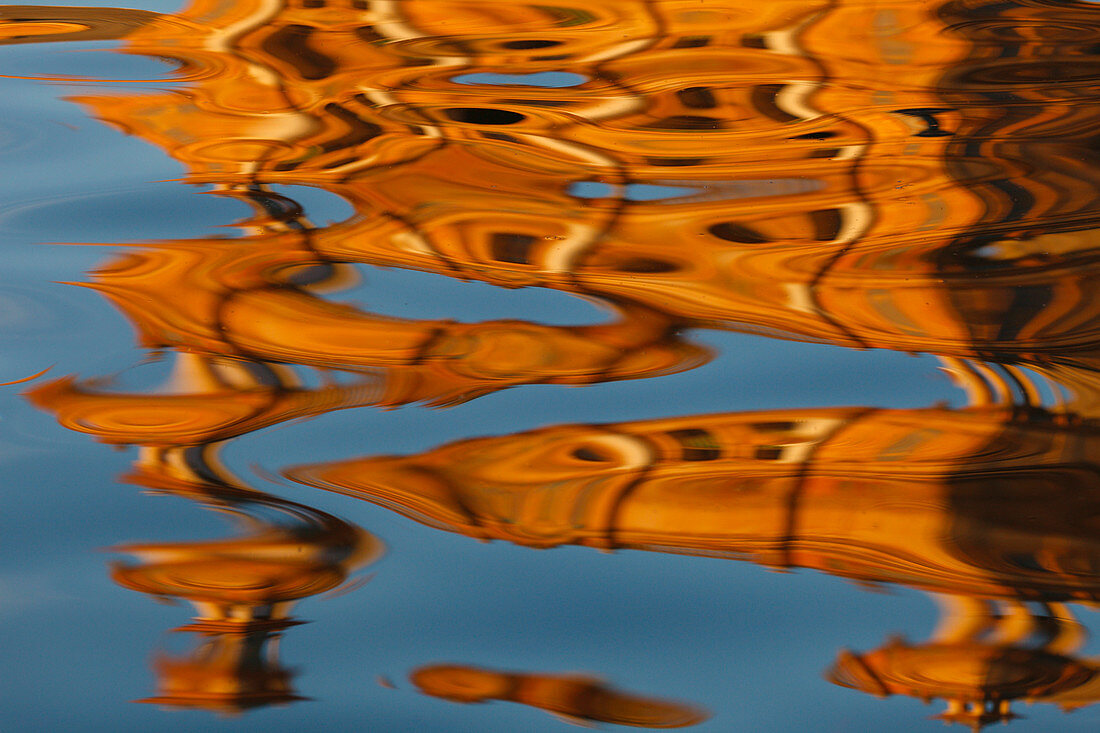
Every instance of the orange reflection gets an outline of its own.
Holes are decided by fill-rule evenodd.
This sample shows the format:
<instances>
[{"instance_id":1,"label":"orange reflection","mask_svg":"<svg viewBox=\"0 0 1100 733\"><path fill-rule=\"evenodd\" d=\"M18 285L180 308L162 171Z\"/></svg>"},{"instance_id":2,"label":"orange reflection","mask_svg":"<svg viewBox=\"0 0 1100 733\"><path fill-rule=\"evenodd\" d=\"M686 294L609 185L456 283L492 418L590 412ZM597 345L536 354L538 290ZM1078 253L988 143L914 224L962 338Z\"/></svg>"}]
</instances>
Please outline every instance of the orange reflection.
<instances>
[{"instance_id":1,"label":"orange reflection","mask_svg":"<svg viewBox=\"0 0 1100 733\"><path fill-rule=\"evenodd\" d=\"M459 441L420 455L367 458L290 469L286 474L294 480L379 503L430 525L484 539L501 539L535 548L564 545L659 550L748 559L773 567L809 567L865 581L902 582L929 590L1003 597L1055 595L1061 599L1100 600L1100 578L1059 569L1069 558L1043 551L1055 536L1071 546L1077 564L1100 552L1082 521L1098 497L1089 459L1099 448L1094 429L1061 425L1047 418L1022 419L1002 410L898 410L834 408L686 417L599 426L558 426L516 435Z\"/></svg>"},{"instance_id":2,"label":"orange reflection","mask_svg":"<svg viewBox=\"0 0 1100 733\"><path fill-rule=\"evenodd\" d=\"M437 527L539 547L573 544L721 555L781 568L807 567L863 582L898 582L949 598L942 631L927 644L892 643L872 653L842 655L832 678L860 690L948 699L946 720L977 725L1011 718L1010 701L1028 697L1074 706L1096 700L1094 663L1075 657L1080 630L1062 603L1098 601L1096 507L1098 200L1093 46L1100 24L1092 4L958 0L933 2L666 0L523 6L501 2L199 2L176 15L11 6L0 13L0 43L122 38L120 51L175 61L168 88L73 98L105 122L156 145L187 168L186 179L253 205L240 237L136 243L90 275L90 283L131 319L143 348L171 350L179 367L169 384L153 394L112 393L92 380L65 378L31 390L28 397L72 429L144 449L142 480L248 519L260 509L295 516L296 530L261 522L240 540L128 546L144 563L115 571L126 587L191 601L213 646L189 660L163 665L164 701L239 709L250 701L290 699L289 676L259 655L295 600L339 585L376 544L338 519L245 489L210 462L214 445L282 421L361 406L452 405L501 389L538 383L573 385L665 375L696 367L712 356L683 337L689 329L724 328L844 345L938 354L969 396L969 409L890 410L846 408L703 416L601 426L568 426L458 443L416 457L367 459L293 470L296 480L374 501ZM331 296L354 280L359 265L396 267L509 287L542 286L598 301L613 314L603 325L557 326L514 319L476 323L404 319L338 303ZM581 693L617 703L627 699L592 682L438 667L421 680L517 685L527 693L494 695L593 720L592 710L560 701ZM316 225L279 185L308 185L347 201L354 213L346 221Z\"/></svg>"},{"instance_id":3,"label":"orange reflection","mask_svg":"<svg viewBox=\"0 0 1100 733\"><path fill-rule=\"evenodd\" d=\"M199 612L196 621L204 628L269 626L277 628L286 624L293 602L341 586L350 572L374 561L381 553L381 544L362 529L315 509L216 479L218 469L208 450L197 449L166 449L146 458L129 482L197 500L205 506L233 517L247 533L233 539L201 542L125 544L114 549L136 557L137 563L114 566L113 580L126 587L152 595L185 599Z\"/></svg>"},{"instance_id":4,"label":"orange reflection","mask_svg":"<svg viewBox=\"0 0 1100 733\"><path fill-rule=\"evenodd\" d=\"M367 379L346 384L335 383L315 389L303 388L292 373L275 365L226 358L214 359L184 353L176 356L173 373L161 391L150 394L128 394L114 393L79 383L69 376L31 389L27 394L33 404L56 414L60 423L69 429L92 434L104 442L153 446L186 446L213 443L237 437L273 424L364 404L376 399L379 389Z\"/></svg>"},{"instance_id":5,"label":"orange reflection","mask_svg":"<svg viewBox=\"0 0 1100 733\"><path fill-rule=\"evenodd\" d=\"M1093 118L1073 111L1091 100L1085 84L1066 84L1055 97L1031 81L1039 74L1067 74L1080 63L1072 45L1034 29L1064 22L1094 32L1091 8L1070 2L1065 7L847 2L829 5L801 0L748 10L731 3L623 3L481 10L459 3L398 4L381 9L349 5L194 5L179 16L161 16L128 35L124 51L180 60L179 88L167 93L78 98L103 119L155 143L188 166L188 180L234 186L286 183L317 185L350 201L357 214L345 222L308 231L312 252L329 260L406 267L513 286L538 285L593 295L665 315L674 329L692 325L729 327L844 344L1041 364L1054 360L1093 364L1097 316L1091 300L1096 203L1088 142L1096 132ZM270 309L271 291L249 295L229 329L260 357L347 366L376 358L374 352L333 356L379 330L419 343L401 324L320 307L296 320L300 302ZM581 81L559 89L527 85L526 76L565 70ZM332 341L284 343L307 320L321 324ZM469 82L484 74L507 74L513 84ZM269 271L254 288L286 285ZM271 311L268 322L252 326L249 314ZM1010 64L993 53L1011 47ZM179 339L189 347L194 323Z\"/></svg>"},{"instance_id":6,"label":"orange reflection","mask_svg":"<svg viewBox=\"0 0 1100 733\"><path fill-rule=\"evenodd\" d=\"M233 519L241 533L227 540L131 543L113 548L134 558L132 562L114 564L111 577L118 585L159 598L185 600L195 608L196 618L176 631L194 633L200 638L193 651L185 657L158 656L155 665L159 683L159 694L142 702L236 714L252 708L300 700L291 686L292 674L278 662L278 644L284 629L297 623L289 613L298 600L346 586L350 574L378 559L383 545L366 531L324 512L248 488L222 466L216 454L221 442L278 422L344 407L367 387L362 385L306 390L281 382L278 368L225 360L216 363L194 355L180 355L171 378L161 392L145 395L114 395L81 389L68 378L46 384L29 393L34 404L57 412L62 423L108 442L141 445L135 471L124 479L154 492L188 498Z\"/></svg>"},{"instance_id":7,"label":"orange reflection","mask_svg":"<svg viewBox=\"0 0 1100 733\"><path fill-rule=\"evenodd\" d=\"M710 357L706 349L683 342L678 333L684 324L644 305L607 303L618 319L598 325L562 327L512 320L468 324L447 320L417 321L373 314L322 299L317 294L355 278L344 266L319 254L309 230L301 229L293 201L256 187L227 193L244 199L265 213L247 224L264 232L242 240L198 240L152 244L133 251L96 271L89 286L103 293L133 321L143 347L176 349L234 362L237 372L277 370L280 362L327 370L354 371L366 376L341 393L329 390L319 402L324 411L335 408L334 400L349 406L364 404L391 406L415 402L453 404L515 385L538 383L579 385L593 382L658 376L692 368ZM255 377L241 377L243 386L226 386L222 409L252 416L273 397L300 403L322 395L272 395L255 390ZM57 382L34 393L42 405L60 395L82 395L83 400L106 399L70 382ZM164 397L156 410L190 410L191 400ZM66 425L82 430L78 417L62 418ZM278 206L287 217L268 216ZM281 409L274 405L262 409L268 415ZM70 400L70 408L79 410L78 402Z\"/></svg>"},{"instance_id":8,"label":"orange reflection","mask_svg":"<svg viewBox=\"0 0 1100 733\"><path fill-rule=\"evenodd\" d=\"M381 543L363 530L318 510L248 489L227 478L208 447L147 449L137 472L127 480L163 492L184 496L233 518L245 533L230 540L163 543L132 543L114 548L135 558L136 562L115 565L111 577L124 587L158 597L188 600L198 613L193 622L177 630L199 634L200 642L188 657L157 657L156 666L160 688L157 696L142 701L175 707L192 707L233 714L255 707L298 700L291 686L291 674L278 662L277 645L283 629L297 623L288 614L296 601L340 587L351 572L374 561L381 554Z\"/></svg>"},{"instance_id":9,"label":"orange reflection","mask_svg":"<svg viewBox=\"0 0 1100 733\"><path fill-rule=\"evenodd\" d=\"M142 10L118 8L83 7L57 7L26 5L0 5L0 45L7 45L61 41L74 42L112 40L120 39L160 18L159 14Z\"/></svg>"},{"instance_id":10,"label":"orange reflection","mask_svg":"<svg viewBox=\"0 0 1100 733\"><path fill-rule=\"evenodd\" d=\"M679 728L699 724L709 717L704 711L680 703L639 696L614 690L600 679L581 675L530 674L501 672L465 666L435 665L418 668L409 677L425 694L455 702L468 703L504 700L543 709L566 721L588 727L596 721L634 727L653 728Z\"/></svg>"},{"instance_id":11,"label":"orange reflection","mask_svg":"<svg viewBox=\"0 0 1100 733\"><path fill-rule=\"evenodd\" d=\"M946 699L948 708L936 717L947 722L967 725L976 730L996 722L1006 723L1017 717L1010 707L1017 700L1058 704L1067 712L1100 700L1100 668L1096 660L1076 655L1085 640L1085 632L1065 606L1057 603L1045 604L1037 611L1016 602L997 608L972 597L941 597L947 612L935 637L919 645L896 637L878 649L862 655L843 650L827 676L833 683L882 697L897 693L925 700Z\"/></svg>"},{"instance_id":12,"label":"orange reflection","mask_svg":"<svg viewBox=\"0 0 1100 733\"><path fill-rule=\"evenodd\" d=\"M1097 204L1089 166L1095 121L1073 110L1090 101L1088 86L1074 82L1052 97L1035 75L1068 73L1079 60L1072 45L1034 29L1063 22L1093 29L1086 6L1045 7L784 2L750 10L725 2L669 2L609 2L583 9L570 6L476 9L459 2L385 5L195 4L179 15L153 17L127 33L123 51L179 61L179 81L171 91L77 98L103 120L155 143L188 167L188 179L252 201L267 216L243 224L248 237L146 244L97 273L93 282L137 324L144 344L333 369L384 370L394 385L378 402L452 404L502 387L539 382L565 384L660 375L694 367L708 356L674 336L691 327L735 328L783 336L1030 365L1075 382L1095 365L1094 226ZM320 299L313 288L348 263L403 267L515 287L535 284L602 299L620 318L606 326L565 328L518 322L465 325L377 316ZM317 228L268 185L314 185L351 203L356 213L346 221ZM565 70L577 82L547 88L527 78ZM1011 64L992 52L1011 47Z\"/></svg>"},{"instance_id":13,"label":"orange reflection","mask_svg":"<svg viewBox=\"0 0 1100 733\"><path fill-rule=\"evenodd\" d=\"M278 660L278 645L283 629L298 623L288 614L298 600L342 587L351 573L376 560L382 552L381 542L358 527L318 510L246 488L227 475L210 447L145 448L136 472L126 480L162 493L186 497L234 519L243 533L228 540L181 542L131 543L113 548L134 558L132 562L115 564L111 578L124 587L160 598L187 600L197 612L193 622L176 630L199 635L197 647L186 657L158 656L155 665L159 683L158 695L141 701L234 714L256 707L299 700L291 685L292 674Z\"/></svg>"},{"instance_id":14,"label":"orange reflection","mask_svg":"<svg viewBox=\"0 0 1100 733\"><path fill-rule=\"evenodd\" d=\"M917 648L900 642L867 656L844 655L833 679L878 694L898 693L949 699L948 719L1008 719L1008 702L1019 697L1085 705L1096 700L1091 662L1067 657L1083 643L1083 631L1062 604L1100 601L1100 548L1090 523L1100 512L1100 490L1094 458L1100 448L1096 428L1037 411L1028 414L995 408L903 410L839 408L688 417L600 426L559 426L512 436L461 441L417 456L371 458L290 469L291 479L379 504L436 528L542 548L564 545L650 550L753 561L773 568L807 567L865 583L899 583L952 598L939 639ZM1035 661L1034 679L1021 672L998 683L998 674L1027 669ZM1057 661L1062 677L1046 670Z\"/></svg>"}]
</instances>

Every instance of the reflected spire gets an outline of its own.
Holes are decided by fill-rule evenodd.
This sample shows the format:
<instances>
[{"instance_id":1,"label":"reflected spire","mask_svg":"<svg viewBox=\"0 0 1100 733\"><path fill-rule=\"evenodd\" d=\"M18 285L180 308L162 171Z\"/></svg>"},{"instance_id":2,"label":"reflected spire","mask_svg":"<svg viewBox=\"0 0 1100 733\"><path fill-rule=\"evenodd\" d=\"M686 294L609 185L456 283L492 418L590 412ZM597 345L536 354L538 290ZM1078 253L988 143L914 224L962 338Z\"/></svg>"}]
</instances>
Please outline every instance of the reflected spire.
<instances>
[{"instance_id":1,"label":"reflected spire","mask_svg":"<svg viewBox=\"0 0 1100 733\"><path fill-rule=\"evenodd\" d=\"M140 445L136 468L123 479L157 493L183 497L233 519L240 534L226 540L129 543L112 548L134 559L112 567L112 579L123 587L163 599L188 601L197 613L192 622L176 629L199 637L194 649L184 657L157 655L155 665L159 686L158 695L141 701L173 707L200 708L233 716L256 707L302 700L292 688L293 673L281 665L277 652L284 629L296 624L290 609L301 599L352 585L347 578L382 555L382 543L360 528L317 509L253 490L227 471L216 455L222 443L270 424L338 408L363 386L307 391L285 383L285 374L274 367L180 354L168 381L154 394L115 395L81 389L72 379L57 380L31 391L30 399L41 407L55 411L63 421L106 442Z\"/></svg>"},{"instance_id":2,"label":"reflected spire","mask_svg":"<svg viewBox=\"0 0 1100 733\"><path fill-rule=\"evenodd\" d=\"M173 707L200 708L233 716L252 708L304 699L295 694L291 684L293 673L280 665L278 650L283 630L298 623L289 614L296 601L344 586L350 574L378 559L383 544L362 529L316 509L249 489L227 475L211 445L188 448L144 448L136 471L125 480L162 493L185 497L232 518L243 533L232 539L188 542L130 543L112 548L135 558L132 562L114 564L111 578L121 586L159 598L187 600L197 612L192 622L175 630L196 635L198 640L192 652L182 658L159 654L154 663L159 685L158 695L140 701Z\"/></svg>"},{"instance_id":3,"label":"reflected spire","mask_svg":"<svg viewBox=\"0 0 1100 733\"><path fill-rule=\"evenodd\" d=\"M287 624L289 608L299 599L332 590L343 583L351 571L375 561L381 553L381 543L361 529L321 511L246 488L217 477L223 472L210 448L146 450L138 470L126 480L156 490L197 500L205 507L233 517L245 533L230 540L174 543L131 543L113 548L136 558L136 564L115 564L112 576L120 585L152 595L185 599L197 610L196 623L203 628L279 628Z\"/></svg>"},{"instance_id":4,"label":"reflected spire","mask_svg":"<svg viewBox=\"0 0 1100 733\"><path fill-rule=\"evenodd\" d=\"M277 649L284 629L298 623L289 614L296 601L341 587L351 573L377 560L383 545L364 530L318 510L252 490L227 477L210 445L190 448L143 448L138 468L127 480L158 492L186 497L234 519L243 533L229 540L188 542L130 543L112 548L135 558L133 562L114 564L111 578L121 586L160 598L187 600L195 609L196 618L176 631L196 634L199 640L191 653L181 658L158 654L155 664L159 685L158 695L140 701L175 707L199 708L232 715L256 707L300 700L291 687L292 673L281 666Z\"/></svg>"}]
</instances>

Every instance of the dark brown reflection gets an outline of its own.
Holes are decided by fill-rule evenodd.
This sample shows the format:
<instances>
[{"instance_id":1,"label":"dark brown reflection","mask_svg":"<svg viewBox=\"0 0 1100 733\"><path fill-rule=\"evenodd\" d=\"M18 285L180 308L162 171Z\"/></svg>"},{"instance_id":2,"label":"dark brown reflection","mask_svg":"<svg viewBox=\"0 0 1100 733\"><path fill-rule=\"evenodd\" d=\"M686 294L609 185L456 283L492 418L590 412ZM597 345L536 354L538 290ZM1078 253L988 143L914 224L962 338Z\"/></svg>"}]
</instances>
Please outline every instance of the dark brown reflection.
<instances>
[{"instance_id":1,"label":"dark brown reflection","mask_svg":"<svg viewBox=\"0 0 1100 733\"><path fill-rule=\"evenodd\" d=\"M599 678L573 674L535 674L497 671L467 666L449 665L433 665L419 668L410 675L410 680L425 694L455 702L476 703L500 700L519 703L542 709L566 721L586 726L599 722L642 728L681 728L698 724L710 717L705 712L682 703L641 696L616 690Z\"/></svg>"},{"instance_id":2,"label":"dark brown reflection","mask_svg":"<svg viewBox=\"0 0 1100 733\"><path fill-rule=\"evenodd\" d=\"M1100 601L1100 549L1094 529L1100 510L1097 428L1047 413L994 408L903 410L839 408L700 416L598 426L560 426L512 436L461 441L418 456L371 458L291 469L294 480L375 502L436 528L541 548L572 544L609 549L636 549L748 560L774 568L811 568L864 583L899 583L941 595L952 609L937 640L916 648L900 641L866 657L844 655L834 680L879 694L898 693L949 700L949 719L1006 719L1013 698L1092 702L1094 669L1089 661L1068 656L1080 646L1084 634L1064 604Z\"/></svg>"}]
</instances>

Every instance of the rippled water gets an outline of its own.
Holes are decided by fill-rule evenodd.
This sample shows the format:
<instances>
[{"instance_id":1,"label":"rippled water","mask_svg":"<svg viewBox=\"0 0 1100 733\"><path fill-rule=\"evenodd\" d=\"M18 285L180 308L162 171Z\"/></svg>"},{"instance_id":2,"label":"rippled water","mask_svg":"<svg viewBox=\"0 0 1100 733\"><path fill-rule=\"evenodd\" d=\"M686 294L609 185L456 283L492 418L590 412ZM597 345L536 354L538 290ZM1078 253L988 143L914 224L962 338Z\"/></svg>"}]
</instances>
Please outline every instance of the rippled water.
<instances>
[{"instance_id":1,"label":"rippled water","mask_svg":"<svg viewBox=\"0 0 1100 733\"><path fill-rule=\"evenodd\" d=\"M181 10L158 0L141 8L0 6L0 220L7 264L0 276L0 464L5 468L4 563L0 569L1 731L348 730L555 731L569 723L724 731L927 730L1008 722L1015 731L1096 730L1100 716L1100 648L1090 634L1100 593L1100 35L1100 5L1069 0L611 0L547 5L433 0L198 0Z\"/></svg>"}]
</instances>

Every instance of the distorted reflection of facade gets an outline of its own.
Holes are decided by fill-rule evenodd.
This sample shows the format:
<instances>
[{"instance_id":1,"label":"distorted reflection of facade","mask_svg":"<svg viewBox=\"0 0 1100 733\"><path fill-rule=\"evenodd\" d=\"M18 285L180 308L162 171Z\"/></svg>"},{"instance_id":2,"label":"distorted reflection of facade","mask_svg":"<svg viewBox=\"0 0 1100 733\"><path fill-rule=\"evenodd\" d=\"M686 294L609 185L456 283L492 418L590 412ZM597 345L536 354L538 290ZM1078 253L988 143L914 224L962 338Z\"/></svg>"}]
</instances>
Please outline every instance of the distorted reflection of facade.
<instances>
[{"instance_id":1,"label":"distorted reflection of facade","mask_svg":"<svg viewBox=\"0 0 1100 733\"><path fill-rule=\"evenodd\" d=\"M1044 7L946 3L819 4L804 2L771 3L767 12L728 3L602 3L590 8L473 9L463 4L326 5L322 8L239 4L230 9L197 4L180 16L165 16L127 35L125 51L178 59L186 71L177 91L79 99L101 118L155 143L188 166L188 180L224 185L302 183L321 187L352 202L356 216L311 232L311 248L330 259L420 269L511 286L536 284L637 303L681 321L840 343L1009 361L1093 363L1097 314L1087 297L1095 278L1094 225L1097 208L1090 142L1097 131L1087 84L1074 82L1075 47L1036 29L1061 22L1094 28L1087 4ZM581 78L573 87L545 88L523 79L565 69ZM241 336L261 353L280 351L276 327ZM1031 80L1043 72L1072 77L1053 94ZM989 55L1007 43L1013 48L1011 63ZM513 83L477 83L485 75L502 74ZM1002 39L1004 28L1021 29L1016 39ZM977 7L984 20L963 22Z\"/></svg>"},{"instance_id":2,"label":"distorted reflection of facade","mask_svg":"<svg viewBox=\"0 0 1100 733\"><path fill-rule=\"evenodd\" d=\"M947 609L938 639L918 648L899 641L867 656L845 655L833 676L837 681L871 692L946 698L952 704L947 717L957 721L1006 719L1008 702L1017 698L1043 699L1073 706L1100 700L1100 677L1090 662L1069 657L1084 639L1065 602L1100 602L1100 547L1091 524L1100 513L1100 489L1095 462L1100 432L1037 413L1026 416L1003 410L891 410L840 408L705 416L600 426L561 426L518 435L458 442L418 456L372 458L291 469L288 475L298 481L375 502L436 528L539 548L574 544L606 549L636 549L748 560L774 568L811 568L864 583L899 583L937 594ZM1034 660L1034 678L1024 674Z\"/></svg>"},{"instance_id":3,"label":"distorted reflection of facade","mask_svg":"<svg viewBox=\"0 0 1100 733\"><path fill-rule=\"evenodd\" d=\"M660 729L690 727L704 721L710 716L699 709L682 703L641 696L616 690L601 679L583 675L539 674L507 672L457 665L432 665L419 668L410 675L410 679L423 693L453 702L476 703L498 700L514 702L545 710L565 721L588 727L599 722L635 727Z\"/></svg>"},{"instance_id":4,"label":"distorted reflection of facade","mask_svg":"<svg viewBox=\"0 0 1100 733\"><path fill-rule=\"evenodd\" d=\"M684 342L679 334L680 322L643 305L610 303L615 321L585 326L553 326L513 319L468 324L449 320L416 321L369 313L325 300L318 295L355 279L345 266L317 255L291 201L263 189L225 192L252 203L261 214L244 223L266 233L242 240L204 240L167 242L135 249L93 273L92 287L107 296L136 326L140 343L147 348L174 348L212 360L201 383L222 385L219 391L210 390L202 403L218 412L235 411L259 426L293 410L308 414L367 404L390 406L420 401L443 406L516 385L542 383L574 385L658 376L692 368L708 360L709 350ZM362 375L348 386L308 392L285 386L301 380L279 362L318 369L323 379L333 380L333 369ZM80 394L85 402L109 398L66 380L36 392L40 402L53 393ZM182 396L163 396L149 408L186 414L194 402ZM68 427L83 431L83 420L61 418ZM150 432L161 440L172 432L163 430ZM80 410L82 402L68 401L70 409Z\"/></svg>"},{"instance_id":5,"label":"distorted reflection of facade","mask_svg":"<svg viewBox=\"0 0 1100 733\"><path fill-rule=\"evenodd\" d=\"M91 434L106 443L144 445L147 449L220 443L277 423L314 416L335 410L373 403L379 392L376 382L367 378L340 383L335 381L312 388L304 385L292 371L274 364L182 353L173 354L173 373L159 391L147 393L116 393L65 376L28 391L28 398L35 406L54 413L61 424L72 430Z\"/></svg>"},{"instance_id":6,"label":"distorted reflection of facade","mask_svg":"<svg viewBox=\"0 0 1100 733\"><path fill-rule=\"evenodd\" d=\"M570 544L730 557L778 568L807 567L866 583L899 583L937 594L946 608L941 629L925 644L896 640L871 653L842 653L830 678L866 692L946 699L945 720L977 726L1012 718L1011 701L1032 698L1074 708L1100 698L1098 665L1077 655L1083 635L1065 603L1100 601L1100 550L1091 527L1100 505L1097 477L1098 210L1096 72L1086 37L1100 36L1100 15L1083 2L732 0L616 0L542 7L502 2L199 2L178 15L126 14L94 22L82 9L9 10L0 15L0 43L123 38L122 51L176 62L179 79L171 89L73 98L102 120L158 146L186 167L186 179L253 205L241 237L138 243L91 275L91 283L133 321L142 347L178 351L176 381L155 395L111 393L91 382L59 379L29 394L68 427L113 443L143 445L150 474L216 488L201 502L304 511L308 526L332 528L323 514L249 493L212 467L208 446L284 420L357 406L451 405L507 387L538 383L575 385L668 374L702 365L711 354L683 340L688 328L726 328L843 345L938 354L969 394L968 409L887 410L850 408L704 416L602 426L569 426L458 443L415 457L369 459L296 469L296 480L367 499L439 528L536 547ZM288 603L342 581L371 543L318 528L298 565L277 530L264 529L233 543L131 546L146 564L116 571L121 584L194 602L215 646L208 656L164 668L166 699L241 702L290 694L285 674L258 661L264 633L285 622ZM616 319L596 326L551 326L514 320L469 324L378 316L328 299L355 279L354 265L396 267L509 287L546 286L605 303ZM546 689L521 701L558 712L553 695L573 688L559 678L438 667L417 679L446 686L452 678ZM348 201L354 212L347 220L318 227L278 186L310 185ZM235 665L255 671L247 682L222 673Z\"/></svg>"}]
</instances>

